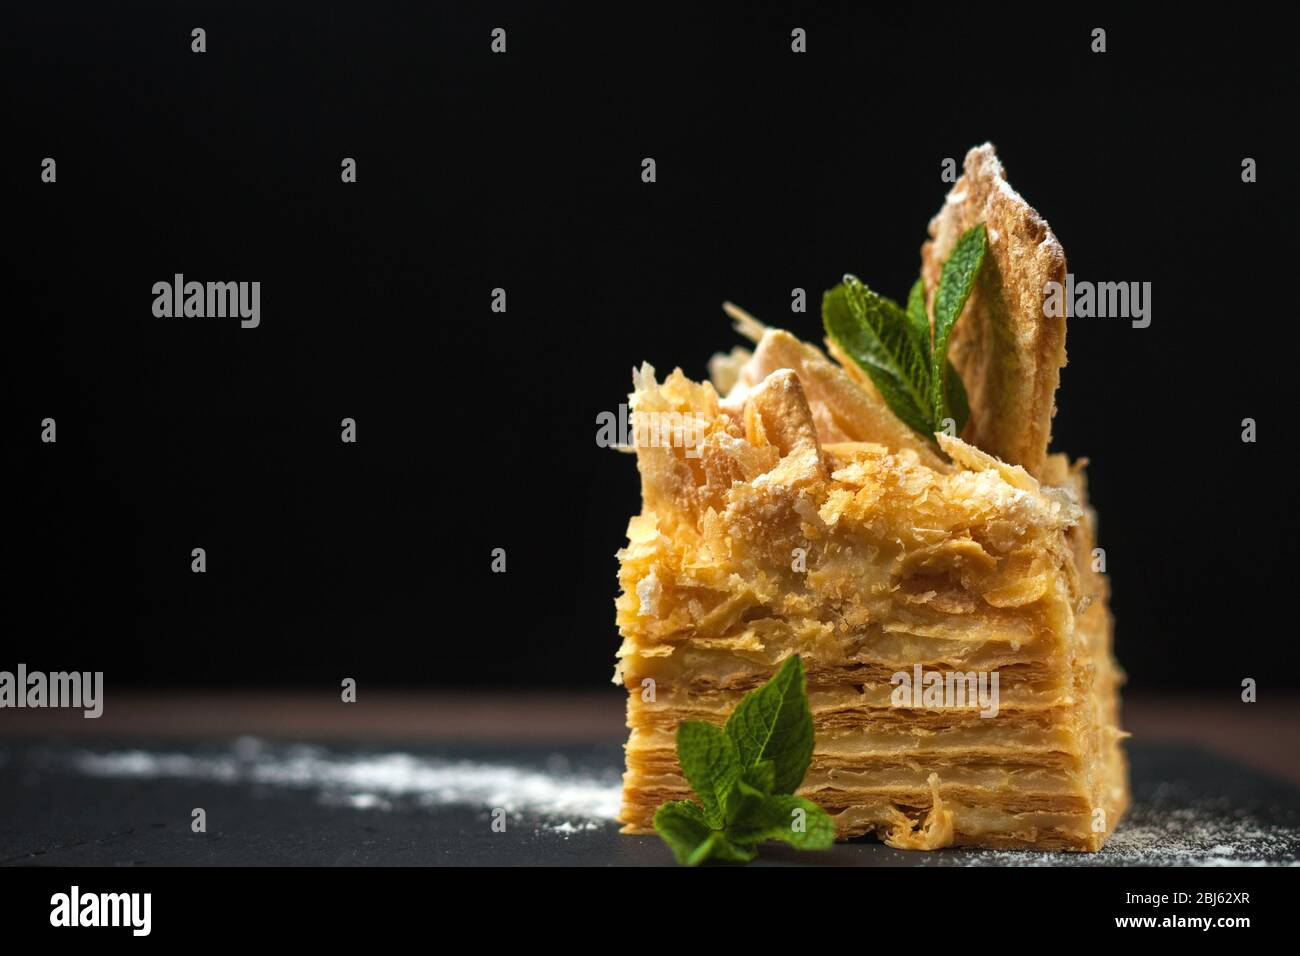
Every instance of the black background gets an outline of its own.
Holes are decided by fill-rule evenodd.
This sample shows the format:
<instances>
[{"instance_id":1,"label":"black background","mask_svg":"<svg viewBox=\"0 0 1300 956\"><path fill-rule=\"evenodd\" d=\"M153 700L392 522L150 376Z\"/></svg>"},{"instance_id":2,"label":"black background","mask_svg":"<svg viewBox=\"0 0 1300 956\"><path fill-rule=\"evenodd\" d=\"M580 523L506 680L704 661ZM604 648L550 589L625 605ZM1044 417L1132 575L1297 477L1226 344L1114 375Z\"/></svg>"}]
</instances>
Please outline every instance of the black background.
<instances>
[{"instance_id":1,"label":"black background","mask_svg":"<svg viewBox=\"0 0 1300 956\"><path fill-rule=\"evenodd\" d=\"M1119 657L1137 688L1236 688L1244 675L1297 686L1294 635L1265 616L1292 594L1297 504L1288 478L1295 336L1292 148L1296 75L1288 31L1258 10L1173 23L1102 10L1018 15L997 5L869 11L834 5L754 5L722 11L490 3L417 10L371 5L153 4L27 5L3 30L6 415L6 589L10 614L0 668L104 670L114 686L331 685L344 676L385 684L602 687L613 669L616 553L640 497L633 460L595 445L596 414L624 402L635 363L704 377L708 355L739 342L718 308L724 298L817 341L819 294L847 270L900 297L915 277L927 222L943 203L942 160L991 139L1013 184L1051 223L1080 279L1152 282L1153 325L1135 330L1123 318L1072 321L1053 446L1087 458L1114 592ZM262 326L246 331L233 319L155 319L151 286L179 272L198 281L261 281ZM808 289L810 312L790 314L791 288ZM508 54L489 53L492 27L508 29ZM792 27L808 29L808 54L789 52ZM341 158L356 157L359 183L340 183ZM509 573L490 573L490 550L507 548ZM358 420L358 444L339 442L342 417ZM1090 53L1092 27L1108 29L1108 53ZM58 160L58 184L39 182L43 157ZM208 573L190 573L191 548L207 549ZM1239 440L1245 416L1259 421L1258 444ZM58 444L39 442L45 416L57 419ZM192 27L207 29L207 53L190 52ZM488 309L495 286L508 290L508 313ZM1259 183L1241 183L1245 156L1258 160ZM640 182L645 156L656 158L658 182Z\"/></svg>"}]
</instances>

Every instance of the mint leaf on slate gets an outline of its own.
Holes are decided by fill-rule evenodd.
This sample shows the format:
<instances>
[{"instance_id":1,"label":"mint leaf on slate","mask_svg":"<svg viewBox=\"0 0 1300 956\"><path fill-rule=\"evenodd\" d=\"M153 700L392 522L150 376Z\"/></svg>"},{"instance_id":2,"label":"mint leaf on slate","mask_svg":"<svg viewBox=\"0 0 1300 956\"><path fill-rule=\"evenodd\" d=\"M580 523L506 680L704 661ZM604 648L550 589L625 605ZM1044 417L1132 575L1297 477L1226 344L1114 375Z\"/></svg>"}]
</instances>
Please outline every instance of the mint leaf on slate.
<instances>
[{"instance_id":1,"label":"mint leaf on slate","mask_svg":"<svg viewBox=\"0 0 1300 956\"><path fill-rule=\"evenodd\" d=\"M807 699L805 677L800 656L794 655L787 659L767 683L744 697L725 723L726 732L735 745L742 768L752 767L764 761L772 761L774 770L773 793L792 793L802 781L811 760L814 742L813 722Z\"/></svg>"},{"instance_id":2,"label":"mint leaf on slate","mask_svg":"<svg viewBox=\"0 0 1300 956\"><path fill-rule=\"evenodd\" d=\"M690 801L672 801L662 804L657 810L654 817L654 827L660 836L673 852L679 863L685 864L695 850L705 844L713 830L700 806Z\"/></svg>"},{"instance_id":3,"label":"mint leaf on slate","mask_svg":"<svg viewBox=\"0 0 1300 956\"><path fill-rule=\"evenodd\" d=\"M741 778L744 782L765 793L773 793L775 789L775 764L769 760L765 760L744 770Z\"/></svg>"},{"instance_id":4,"label":"mint leaf on slate","mask_svg":"<svg viewBox=\"0 0 1300 956\"><path fill-rule=\"evenodd\" d=\"M654 811L654 829L682 866L697 866L709 860L719 860L725 862L750 862L759 852L753 847L754 839L749 846L732 843L725 832L709 825L702 809L688 800L673 800Z\"/></svg>"},{"instance_id":5,"label":"mint leaf on slate","mask_svg":"<svg viewBox=\"0 0 1300 956\"><path fill-rule=\"evenodd\" d=\"M761 809L769 794L741 780L732 792L728 810L727 829L728 835L734 835L737 831L737 825L754 817Z\"/></svg>"},{"instance_id":6,"label":"mint leaf on slate","mask_svg":"<svg viewBox=\"0 0 1300 956\"><path fill-rule=\"evenodd\" d=\"M814 802L794 795L810 764L814 741L812 717L807 698L806 681L799 656L788 658L766 684L744 696L723 728L701 721L684 721L678 726L677 739L679 764L700 802L676 801L663 804L655 814L654 827L681 864L693 866L706 862L746 862L756 856L756 843L779 839L801 849L827 849L835 839L834 821Z\"/></svg>"},{"instance_id":7,"label":"mint leaf on slate","mask_svg":"<svg viewBox=\"0 0 1300 956\"><path fill-rule=\"evenodd\" d=\"M733 742L721 728L703 721L684 721L679 725L676 736L679 759L684 775L699 799L710 827L719 828L725 823L727 799L741 773L741 766Z\"/></svg>"},{"instance_id":8,"label":"mint leaf on slate","mask_svg":"<svg viewBox=\"0 0 1300 956\"><path fill-rule=\"evenodd\" d=\"M821 807L810 800L793 795L770 795L746 819L732 828L732 838L740 842L768 840L781 840L799 849L818 850L830 849L835 837L834 823Z\"/></svg>"},{"instance_id":9,"label":"mint leaf on slate","mask_svg":"<svg viewBox=\"0 0 1300 956\"><path fill-rule=\"evenodd\" d=\"M659 806L654 818L654 828L672 851L679 864L693 866L711 859L733 862L746 862L756 856L757 851L749 847L738 846L731 843L720 829L712 828L698 804L688 801L672 801Z\"/></svg>"},{"instance_id":10,"label":"mint leaf on slate","mask_svg":"<svg viewBox=\"0 0 1300 956\"><path fill-rule=\"evenodd\" d=\"M740 863L748 862L757 856L757 849L752 845L742 845L732 842L724 832L715 830L711 832L705 842L695 850L685 862L686 865L694 866L711 860Z\"/></svg>"}]
</instances>

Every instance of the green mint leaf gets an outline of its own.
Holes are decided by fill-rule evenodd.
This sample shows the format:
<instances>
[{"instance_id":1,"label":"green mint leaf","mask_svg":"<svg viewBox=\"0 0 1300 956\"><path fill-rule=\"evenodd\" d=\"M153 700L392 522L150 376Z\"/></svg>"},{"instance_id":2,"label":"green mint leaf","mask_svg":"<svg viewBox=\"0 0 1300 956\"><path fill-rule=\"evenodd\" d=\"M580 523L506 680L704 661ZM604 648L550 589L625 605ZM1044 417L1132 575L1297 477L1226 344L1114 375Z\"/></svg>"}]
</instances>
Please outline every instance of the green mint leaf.
<instances>
[{"instance_id":1,"label":"green mint leaf","mask_svg":"<svg viewBox=\"0 0 1300 956\"><path fill-rule=\"evenodd\" d=\"M938 426L946 417L953 417L957 422L958 433L966 422L958 418L948 404L955 388L949 382L951 375L947 355L948 344L953 329L966 304L985 256L987 241L986 226L982 223L971 228L960 237L942 268L934 299L934 323L933 346L930 356L931 420Z\"/></svg>"},{"instance_id":2,"label":"green mint leaf","mask_svg":"<svg viewBox=\"0 0 1300 956\"><path fill-rule=\"evenodd\" d=\"M931 348L931 330L926 306L923 280L919 278L914 284L909 294L906 311L908 320L918 341L921 345L922 353L928 361L930 356Z\"/></svg>"},{"instance_id":3,"label":"green mint leaf","mask_svg":"<svg viewBox=\"0 0 1300 956\"><path fill-rule=\"evenodd\" d=\"M685 777L699 800L711 828L720 829L725 821L727 799L741 773L741 766L734 744L721 727L702 721L684 721L678 727L676 735L678 758Z\"/></svg>"},{"instance_id":4,"label":"green mint leaf","mask_svg":"<svg viewBox=\"0 0 1300 956\"><path fill-rule=\"evenodd\" d=\"M967 421L970 413L968 398L963 382L953 365L948 361L946 370L945 385L948 416L954 420L955 424L954 436L959 436ZM939 431L944 424L941 418L937 423Z\"/></svg>"},{"instance_id":5,"label":"green mint leaf","mask_svg":"<svg viewBox=\"0 0 1300 956\"><path fill-rule=\"evenodd\" d=\"M747 783L743 779L737 781L735 786L729 795L726 819L728 832L730 836L730 827L737 821L745 820L751 817L762 804L769 794Z\"/></svg>"},{"instance_id":6,"label":"green mint leaf","mask_svg":"<svg viewBox=\"0 0 1300 956\"><path fill-rule=\"evenodd\" d=\"M745 846L734 843L721 831L710 831L709 837L684 861L687 866L695 866L710 860L743 863L748 862L757 856L757 849L752 846Z\"/></svg>"},{"instance_id":7,"label":"green mint leaf","mask_svg":"<svg viewBox=\"0 0 1300 956\"><path fill-rule=\"evenodd\" d=\"M653 822L656 831L672 851L679 864L688 865L695 854L710 841L712 834L716 832L710 825L702 809L691 801L671 801L663 804L656 811Z\"/></svg>"},{"instance_id":8,"label":"green mint leaf","mask_svg":"<svg viewBox=\"0 0 1300 956\"><path fill-rule=\"evenodd\" d=\"M704 721L684 721L677 728L678 763L701 802L675 801L660 805L654 817L654 827L681 865L694 866L707 862L747 862L757 855L756 844L776 838L802 849L826 849L834 841L834 821L813 802L793 795L810 765L814 743L814 731L802 661L797 654L787 659L763 686L745 695L721 729Z\"/></svg>"},{"instance_id":9,"label":"green mint leaf","mask_svg":"<svg viewBox=\"0 0 1300 956\"><path fill-rule=\"evenodd\" d=\"M770 794L774 792L776 775L775 764L769 760L765 760L754 766L744 770L741 779L747 784L764 794Z\"/></svg>"},{"instance_id":10,"label":"green mint leaf","mask_svg":"<svg viewBox=\"0 0 1300 956\"><path fill-rule=\"evenodd\" d=\"M770 680L761 687L745 695L726 722L725 729L735 746L742 769L753 768L765 761L772 761L774 774L772 791L776 793L792 793L801 783L810 763L814 744L813 721L807 698L805 675L800 657L794 654L786 660Z\"/></svg>"},{"instance_id":11,"label":"green mint leaf","mask_svg":"<svg viewBox=\"0 0 1300 956\"><path fill-rule=\"evenodd\" d=\"M762 799L773 794L776 780L774 761L766 760L752 767L746 768L725 800L725 822L729 823L748 815L750 804L761 803Z\"/></svg>"},{"instance_id":12,"label":"green mint leaf","mask_svg":"<svg viewBox=\"0 0 1300 956\"><path fill-rule=\"evenodd\" d=\"M874 293L853 276L846 275L842 283L824 294L822 304L823 325L828 336L866 372L888 405L903 422L921 434L932 437L930 367L911 320L898 305Z\"/></svg>"},{"instance_id":13,"label":"green mint leaf","mask_svg":"<svg viewBox=\"0 0 1300 956\"><path fill-rule=\"evenodd\" d=\"M758 854L755 848L734 843L722 830L710 827L701 807L691 801L673 801L661 805L656 812L654 822L655 830L669 847L680 865L693 866L712 860L723 862L748 862Z\"/></svg>"},{"instance_id":14,"label":"green mint leaf","mask_svg":"<svg viewBox=\"0 0 1300 956\"><path fill-rule=\"evenodd\" d=\"M835 836L835 822L820 806L808 799L792 795L769 795L748 809L748 813L728 827L728 837L735 844L750 844L767 840L779 840L803 850L824 850L832 846Z\"/></svg>"}]
</instances>

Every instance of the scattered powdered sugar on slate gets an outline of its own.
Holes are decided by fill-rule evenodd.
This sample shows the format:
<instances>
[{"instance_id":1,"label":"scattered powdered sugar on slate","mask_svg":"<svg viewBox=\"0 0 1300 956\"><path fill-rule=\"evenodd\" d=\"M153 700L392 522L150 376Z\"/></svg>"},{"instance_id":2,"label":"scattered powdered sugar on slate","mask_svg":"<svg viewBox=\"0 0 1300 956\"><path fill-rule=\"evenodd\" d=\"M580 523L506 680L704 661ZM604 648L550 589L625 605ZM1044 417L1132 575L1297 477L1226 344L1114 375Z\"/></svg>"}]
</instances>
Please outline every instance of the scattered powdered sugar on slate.
<instances>
[{"instance_id":1,"label":"scattered powdered sugar on slate","mask_svg":"<svg viewBox=\"0 0 1300 956\"><path fill-rule=\"evenodd\" d=\"M164 752L134 749L97 753L81 751L72 758L77 770L97 777L186 779L311 790L327 804L371 811L463 805L486 810L501 808L514 817L526 815L537 821L539 831L563 838L612 826L621 802L618 771L594 772L575 770L559 755L542 764L444 759L401 752L377 753L333 752L320 747L271 745L244 737L228 749L204 754ZM1149 866L1235 866L1296 865L1300 860L1300 811L1286 792L1206 795L1206 786L1166 776L1162 782L1136 786L1135 801L1104 849L1096 854L958 848L915 856L919 865L1002 866L1144 865ZM1232 791L1232 777L1223 777L1222 788Z\"/></svg>"},{"instance_id":2,"label":"scattered powdered sugar on slate","mask_svg":"<svg viewBox=\"0 0 1300 956\"><path fill-rule=\"evenodd\" d=\"M207 755L126 750L100 754L82 751L73 760L80 772L100 777L193 779L317 790L323 802L363 809L390 809L399 802L428 807L458 805L504 810L511 815L529 814L564 821L552 829L563 834L598 827L617 816L622 788L617 779L570 772L560 767L543 769L506 763L439 759L398 752L367 754L332 753L322 748L301 746L274 748L244 737L230 751Z\"/></svg>"},{"instance_id":3,"label":"scattered powdered sugar on slate","mask_svg":"<svg viewBox=\"0 0 1300 956\"><path fill-rule=\"evenodd\" d=\"M566 839L572 834L599 829L601 825L594 821L589 820L582 823L576 824L569 821L565 821L558 823L548 823L543 825L544 830L564 835Z\"/></svg>"},{"instance_id":4,"label":"scattered powdered sugar on slate","mask_svg":"<svg viewBox=\"0 0 1300 956\"><path fill-rule=\"evenodd\" d=\"M1257 866L1300 864L1300 826L1265 824L1254 814L1225 797L1193 799L1178 786L1156 786L1147 800L1136 800L1103 850L1095 854L1047 854L1030 851L959 850L962 865L1022 865Z\"/></svg>"}]
</instances>

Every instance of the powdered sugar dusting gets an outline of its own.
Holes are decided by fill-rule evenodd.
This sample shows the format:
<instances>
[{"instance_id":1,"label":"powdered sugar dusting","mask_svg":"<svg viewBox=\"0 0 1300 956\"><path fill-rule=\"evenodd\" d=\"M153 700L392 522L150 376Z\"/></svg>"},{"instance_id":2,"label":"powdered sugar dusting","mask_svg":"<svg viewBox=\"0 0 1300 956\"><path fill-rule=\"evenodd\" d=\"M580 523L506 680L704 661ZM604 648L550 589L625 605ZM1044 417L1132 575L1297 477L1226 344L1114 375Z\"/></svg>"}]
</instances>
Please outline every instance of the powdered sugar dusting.
<instances>
[{"instance_id":1,"label":"powdered sugar dusting","mask_svg":"<svg viewBox=\"0 0 1300 956\"><path fill-rule=\"evenodd\" d=\"M1158 866L1300 866L1300 827L1266 825L1251 813L1244 813L1225 798L1183 802L1180 795L1158 787L1154 800L1133 806L1101 852L1094 854L1045 854L1032 851L1009 851L975 850L962 852L958 863L970 866L1002 865L1051 866L1076 864Z\"/></svg>"},{"instance_id":2,"label":"powdered sugar dusting","mask_svg":"<svg viewBox=\"0 0 1300 956\"><path fill-rule=\"evenodd\" d=\"M528 763L444 759L401 752L375 753L334 752L321 747L272 745L245 737L226 749L204 754L159 752L140 749L75 753L70 760L79 772L99 777L151 779L170 778L312 790L322 802L366 812L458 806L489 810L501 808L513 817L528 816L539 833L567 841L587 832L609 830L618 812L621 796L617 770L578 772L562 757ZM1161 782L1136 787L1134 803L1103 850L1097 854L1007 850L955 849L907 855L910 862L925 866L1067 866L1110 865L1169 866L1294 866L1300 864L1300 809L1294 803L1293 791L1258 789L1208 794L1204 785L1166 774ZM878 848L850 844L841 849L849 853Z\"/></svg>"},{"instance_id":3,"label":"powdered sugar dusting","mask_svg":"<svg viewBox=\"0 0 1300 956\"><path fill-rule=\"evenodd\" d=\"M579 824L575 824L569 821L565 821L558 823L547 823L543 825L543 829L563 835L566 839L573 834L599 829L601 825L593 821L587 821Z\"/></svg>"},{"instance_id":4,"label":"powdered sugar dusting","mask_svg":"<svg viewBox=\"0 0 1300 956\"><path fill-rule=\"evenodd\" d=\"M422 806L466 805L490 809L501 808L511 815L531 814L561 820L556 832L576 832L581 828L595 828L617 817L621 791L618 780L568 772L560 768L543 770L511 764L429 758L400 752L377 754L335 754L318 747L271 748L245 737L228 752L202 756L132 750L100 754L84 752L74 757L74 765L83 773L101 777L182 778L316 790L323 802L366 810L389 810L400 797Z\"/></svg>"}]
</instances>

